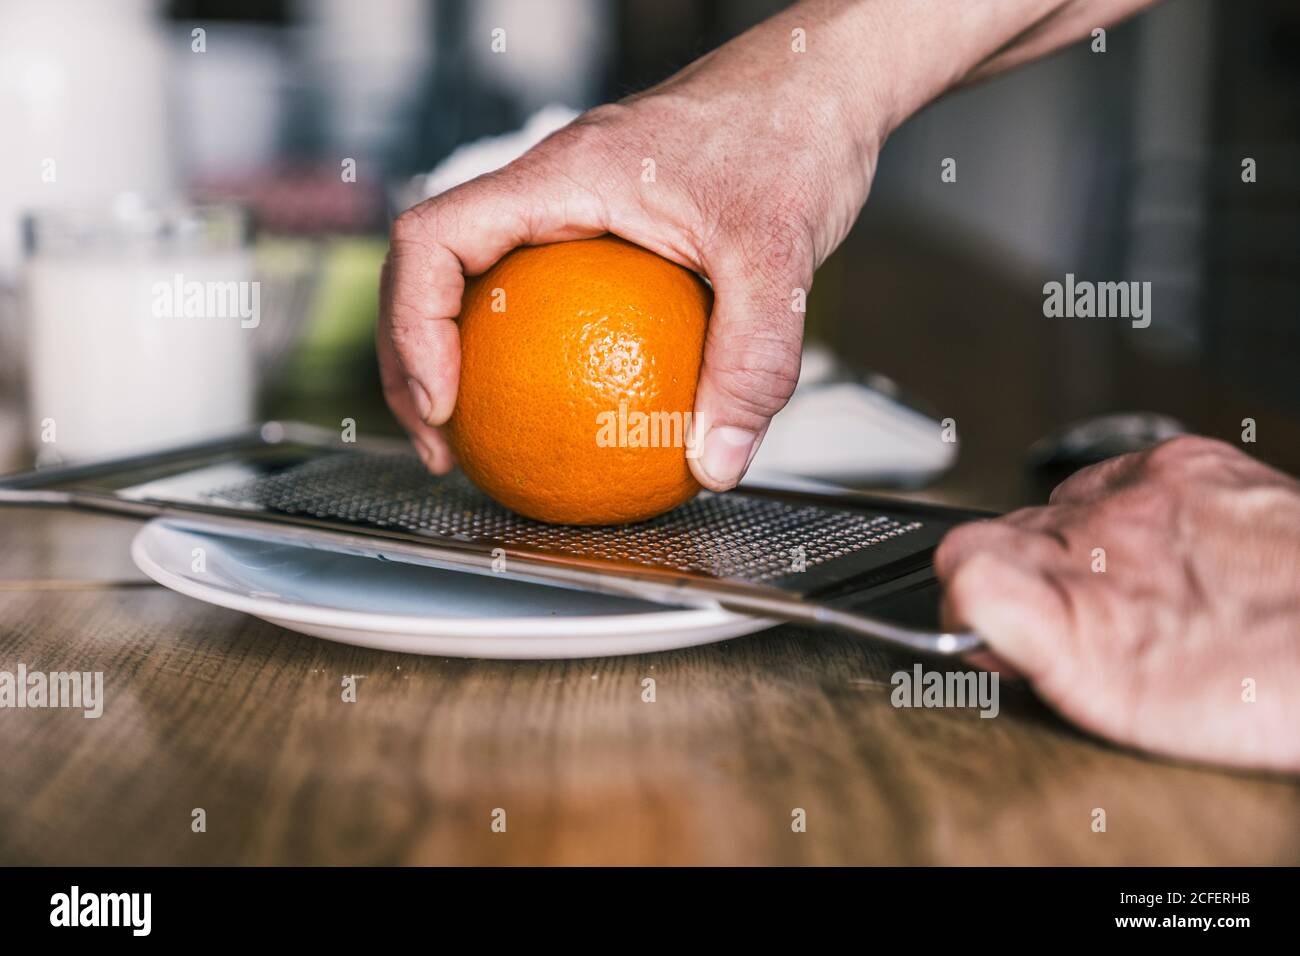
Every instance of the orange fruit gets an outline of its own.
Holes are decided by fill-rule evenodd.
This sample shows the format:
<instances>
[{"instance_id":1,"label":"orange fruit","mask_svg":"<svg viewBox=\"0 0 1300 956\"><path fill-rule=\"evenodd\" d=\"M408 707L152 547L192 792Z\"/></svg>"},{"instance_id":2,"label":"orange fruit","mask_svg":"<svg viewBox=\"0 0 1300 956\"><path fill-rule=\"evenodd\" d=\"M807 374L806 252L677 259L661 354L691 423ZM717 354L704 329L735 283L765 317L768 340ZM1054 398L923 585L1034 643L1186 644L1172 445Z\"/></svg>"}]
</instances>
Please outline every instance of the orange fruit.
<instances>
[{"instance_id":1,"label":"orange fruit","mask_svg":"<svg viewBox=\"0 0 1300 956\"><path fill-rule=\"evenodd\" d=\"M607 236L517 249L480 276L467 280L460 313L461 365L459 393L446 433L465 473L489 496L522 515L553 524L608 524L638 521L660 514L691 498L699 489L687 466L686 449L712 294L698 275L630 242Z\"/></svg>"}]
</instances>

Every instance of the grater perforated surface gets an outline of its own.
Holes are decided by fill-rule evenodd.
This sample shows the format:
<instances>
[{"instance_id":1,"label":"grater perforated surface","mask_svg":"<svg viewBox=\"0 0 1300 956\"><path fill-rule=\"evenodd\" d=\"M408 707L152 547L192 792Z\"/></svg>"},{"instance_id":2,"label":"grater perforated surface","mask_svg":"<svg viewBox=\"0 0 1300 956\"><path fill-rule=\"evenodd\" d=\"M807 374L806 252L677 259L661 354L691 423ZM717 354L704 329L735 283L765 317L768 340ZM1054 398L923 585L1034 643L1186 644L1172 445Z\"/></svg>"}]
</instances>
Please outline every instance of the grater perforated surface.
<instances>
[{"instance_id":1,"label":"grater perforated surface","mask_svg":"<svg viewBox=\"0 0 1300 956\"><path fill-rule=\"evenodd\" d=\"M774 500L735 492L724 495L703 494L665 515L634 525L591 527L550 525L524 518L493 502L458 472L444 478L431 476L413 455L350 453L328 455L282 471L207 493L206 497L215 503L260 507L275 512L538 552L633 563L668 570L767 584L801 570L814 568L919 530L922 522L898 520L892 516Z\"/></svg>"}]
</instances>

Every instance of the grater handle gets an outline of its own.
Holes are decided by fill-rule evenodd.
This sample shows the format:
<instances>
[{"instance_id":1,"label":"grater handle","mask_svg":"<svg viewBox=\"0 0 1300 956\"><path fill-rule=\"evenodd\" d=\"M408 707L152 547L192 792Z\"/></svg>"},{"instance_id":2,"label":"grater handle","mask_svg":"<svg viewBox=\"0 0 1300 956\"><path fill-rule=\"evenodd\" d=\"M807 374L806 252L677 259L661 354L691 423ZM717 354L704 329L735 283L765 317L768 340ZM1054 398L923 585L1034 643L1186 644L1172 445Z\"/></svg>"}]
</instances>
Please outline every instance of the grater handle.
<instances>
[{"instance_id":1,"label":"grater handle","mask_svg":"<svg viewBox=\"0 0 1300 956\"><path fill-rule=\"evenodd\" d=\"M953 632L913 628L887 621L862 612L811 602L794 595L734 593L716 595L716 604L735 612L764 617L774 621L784 621L837 630L858 636L871 637L920 652L948 656L965 654L983 649L986 645L982 638L974 632ZM657 599L646 592L635 596Z\"/></svg>"},{"instance_id":2,"label":"grater handle","mask_svg":"<svg viewBox=\"0 0 1300 956\"><path fill-rule=\"evenodd\" d=\"M985 644L982 638L974 632L950 632L913 629L888 622L868 615L821 606L816 609L819 624L857 635L868 636L906 647L913 650L942 655L960 655L983 649Z\"/></svg>"},{"instance_id":3,"label":"grater handle","mask_svg":"<svg viewBox=\"0 0 1300 956\"><path fill-rule=\"evenodd\" d=\"M723 596L717 603L725 608L738 612L817 627L830 628L858 636L870 637L921 652L947 656L966 654L983 649L986 642L975 632L952 632L911 628L880 619L871 615L822 604L811 603L792 596L759 596L744 594Z\"/></svg>"}]
</instances>

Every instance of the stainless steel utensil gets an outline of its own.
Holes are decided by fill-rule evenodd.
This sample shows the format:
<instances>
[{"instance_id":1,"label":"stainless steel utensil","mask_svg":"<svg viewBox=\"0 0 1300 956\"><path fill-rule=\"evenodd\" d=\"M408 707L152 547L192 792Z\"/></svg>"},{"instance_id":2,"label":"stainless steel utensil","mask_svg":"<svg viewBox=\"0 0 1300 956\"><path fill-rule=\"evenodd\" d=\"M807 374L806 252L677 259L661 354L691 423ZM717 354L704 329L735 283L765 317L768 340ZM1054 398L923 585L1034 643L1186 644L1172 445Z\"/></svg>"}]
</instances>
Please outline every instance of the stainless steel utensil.
<instances>
[{"instance_id":1,"label":"stainless steel utensil","mask_svg":"<svg viewBox=\"0 0 1300 956\"><path fill-rule=\"evenodd\" d=\"M756 487L720 495L706 493L661 517L633 525L598 527L552 526L516 515L492 501L457 472L441 479L428 474L414 456L389 443L340 444L331 433L301 425L268 423L253 433L124 459L42 470L0 480L0 502L77 507L145 517L164 516L191 527L370 556L603 592L674 605L721 606L733 611L872 636L920 651L956 655L982 646L978 636L904 626L878 617L870 608L887 598L935 585L929 556L946 529L976 514L851 494L827 496Z\"/></svg>"}]
</instances>

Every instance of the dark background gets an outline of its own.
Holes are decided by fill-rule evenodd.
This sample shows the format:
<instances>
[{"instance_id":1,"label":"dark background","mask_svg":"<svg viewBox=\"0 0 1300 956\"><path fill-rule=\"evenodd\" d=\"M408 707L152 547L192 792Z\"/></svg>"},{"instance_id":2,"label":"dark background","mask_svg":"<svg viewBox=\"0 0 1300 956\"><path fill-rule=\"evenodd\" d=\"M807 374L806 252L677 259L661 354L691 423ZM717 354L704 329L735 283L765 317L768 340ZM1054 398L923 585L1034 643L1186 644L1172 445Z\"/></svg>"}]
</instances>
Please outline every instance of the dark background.
<instances>
[{"instance_id":1,"label":"dark background","mask_svg":"<svg viewBox=\"0 0 1300 956\"><path fill-rule=\"evenodd\" d=\"M964 461L943 488L973 504L1002 506L1042 494L1046 485L1022 468L1027 445L1062 424L1107 411L1148 410L1173 414L1192 430L1240 442L1243 418L1256 419L1258 456L1300 473L1300 261L1300 6L1280 0L1242 3L1172 0L1108 31L1106 53L1092 53L1086 39L1045 60L946 97L911 120L886 145L870 200L847 242L819 272L810 303L809 332L856 365L889 375L939 416L958 419ZM396 185L431 167L463 141L512 130L548 101L582 108L643 89L784 5L766 0L438 0L228 2L175 0L155 8L159 25L182 51L195 23L210 32L207 57L178 57L168 90L181 183L199 196L234 196L252 203L264 234L314 238L342 234L381 237L398 205ZM281 376L267 385L266 412L335 422L335 403L375 402L378 382L365 346L323 372ZM1154 323L1138 331L1122 320L1049 319L1042 316L1042 285L1070 273L1095 280L1151 280ZM286 184L336 180L338 155L359 156L372 176L362 201L329 215L309 188L294 201ZM242 44L265 73L240 72L225 121L195 94L197 70L214 70ZM270 146L239 154L240 122L263 106L271 112ZM514 47L508 59L487 54L488 34L497 23L507 25ZM958 182L940 182L940 161L958 159ZM221 153L207 146L222 121L231 125ZM1258 182L1241 182L1242 158L1257 160Z\"/></svg>"}]
</instances>

